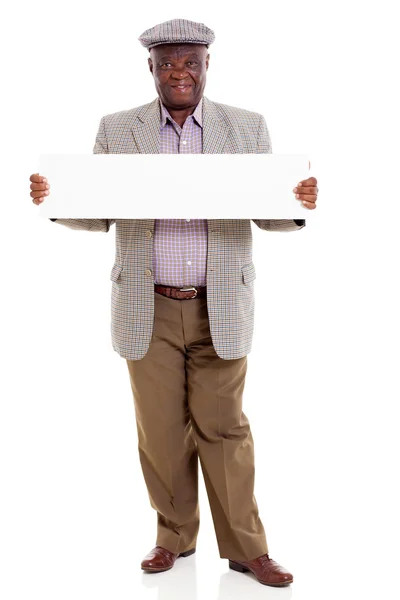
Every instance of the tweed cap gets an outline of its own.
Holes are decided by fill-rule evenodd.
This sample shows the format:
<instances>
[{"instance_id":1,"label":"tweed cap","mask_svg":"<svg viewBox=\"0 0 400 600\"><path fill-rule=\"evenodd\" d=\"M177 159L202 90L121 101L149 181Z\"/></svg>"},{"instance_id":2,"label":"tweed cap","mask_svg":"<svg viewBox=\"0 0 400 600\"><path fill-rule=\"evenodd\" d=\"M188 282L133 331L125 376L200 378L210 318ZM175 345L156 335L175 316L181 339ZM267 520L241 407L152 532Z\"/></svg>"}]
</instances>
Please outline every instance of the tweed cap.
<instances>
[{"instance_id":1,"label":"tweed cap","mask_svg":"<svg viewBox=\"0 0 400 600\"><path fill-rule=\"evenodd\" d=\"M215 35L213 31L204 24L184 19L174 19L156 25L153 27L144 31L138 39L144 47L148 48L149 52L152 47L163 44L174 43L192 43L210 45L215 39Z\"/></svg>"}]
</instances>

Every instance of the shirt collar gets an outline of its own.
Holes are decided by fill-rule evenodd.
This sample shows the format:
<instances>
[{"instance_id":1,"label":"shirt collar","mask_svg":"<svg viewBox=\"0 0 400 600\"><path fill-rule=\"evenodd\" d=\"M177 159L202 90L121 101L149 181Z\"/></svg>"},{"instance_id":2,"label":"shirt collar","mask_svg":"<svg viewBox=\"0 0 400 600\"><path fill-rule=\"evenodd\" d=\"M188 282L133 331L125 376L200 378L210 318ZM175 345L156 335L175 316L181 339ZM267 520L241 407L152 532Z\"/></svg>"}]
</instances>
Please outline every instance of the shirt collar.
<instances>
[{"instance_id":1,"label":"shirt collar","mask_svg":"<svg viewBox=\"0 0 400 600\"><path fill-rule=\"evenodd\" d=\"M202 115L202 108L202 98L191 115L197 122L203 128ZM165 126L167 119L167 117L172 118L167 109L159 98L159 102L161 110L161 127Z\"/></svg>"}]
</instances>

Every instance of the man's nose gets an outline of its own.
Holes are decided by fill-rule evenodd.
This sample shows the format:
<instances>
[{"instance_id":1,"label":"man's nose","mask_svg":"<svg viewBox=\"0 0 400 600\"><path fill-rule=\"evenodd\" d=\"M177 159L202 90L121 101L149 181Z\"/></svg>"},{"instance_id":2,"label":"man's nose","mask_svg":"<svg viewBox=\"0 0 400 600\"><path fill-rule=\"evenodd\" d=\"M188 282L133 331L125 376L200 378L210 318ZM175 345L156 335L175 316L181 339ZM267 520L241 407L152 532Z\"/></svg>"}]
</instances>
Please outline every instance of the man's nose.
<instances>
[{"instance_id":1,"label":"man's nose","mask_svg":"<svg viewBox=\"0 0 400 600\"><path fill-rule=\"evenodd\" d=\"M176 71L174 71L173 74L172 73L174 79L184 79L187 77L187 73L184 68Z\"/></svg>"}]
</instances>

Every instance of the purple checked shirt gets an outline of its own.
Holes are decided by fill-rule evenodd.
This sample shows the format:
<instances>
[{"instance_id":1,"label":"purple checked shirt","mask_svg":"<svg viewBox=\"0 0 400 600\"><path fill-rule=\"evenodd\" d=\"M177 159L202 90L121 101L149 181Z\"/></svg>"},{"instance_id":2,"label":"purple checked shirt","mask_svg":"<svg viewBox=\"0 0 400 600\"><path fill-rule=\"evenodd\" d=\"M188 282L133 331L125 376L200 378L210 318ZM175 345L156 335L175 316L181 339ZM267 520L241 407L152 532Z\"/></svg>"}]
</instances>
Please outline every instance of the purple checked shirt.
<instances>
[{"instance_id":1,"label":"purple checked shirt","mask_svg":"<svg viewBox=\"0 0 400 600\"><path fill-rule=\"evenodd\" d=\"M154 227L153 254L153 271L155 283L176 287L195 286L206 286L206 269L208 232L206 219L156 219ZM161 132L160 153L184 153L189 154L202 153L203 147L202 112L202 99L198 104L194 112L188 116L182 128L173 120L168 111L159 99L161 113Z\"/></svg>"}]
</instances>

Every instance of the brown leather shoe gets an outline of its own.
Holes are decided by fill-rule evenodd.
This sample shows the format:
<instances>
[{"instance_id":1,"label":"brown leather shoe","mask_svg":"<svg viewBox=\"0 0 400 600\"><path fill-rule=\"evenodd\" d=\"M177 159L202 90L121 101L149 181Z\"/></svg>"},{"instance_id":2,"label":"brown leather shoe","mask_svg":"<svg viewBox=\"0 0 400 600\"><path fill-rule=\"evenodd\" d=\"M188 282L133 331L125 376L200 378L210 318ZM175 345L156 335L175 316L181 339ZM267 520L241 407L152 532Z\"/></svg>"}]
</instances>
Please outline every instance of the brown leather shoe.
<instances>
[{"instance_id":1,"label":"brown leather shoe","mask_svg":"<svg viewBox=\"0 0 400 600\"><path fill-rule=\"evenodd\" d=\"M261 584L277 587L286 586L293 582L293 575L273 560L269 558L268 554L265 554L251 561L239 561L229 560L229 567L235 571L242 572L251 571Z\"/></svg>"},{"instance_id":2,"label":"brown leather shoe","mask_svg":"<svg viewBox=\"0 0 400 600\"><path fill-rule=\"evenodd\" d=\"M178 557L186 557L194 554L196 550L195 548L181 553L175 554L160 546L156 546L143 560L141 564L141 568L146 571L153 572L160 572L168 570L173 567L175 562Z\"/></svg>"}]
</instances>

